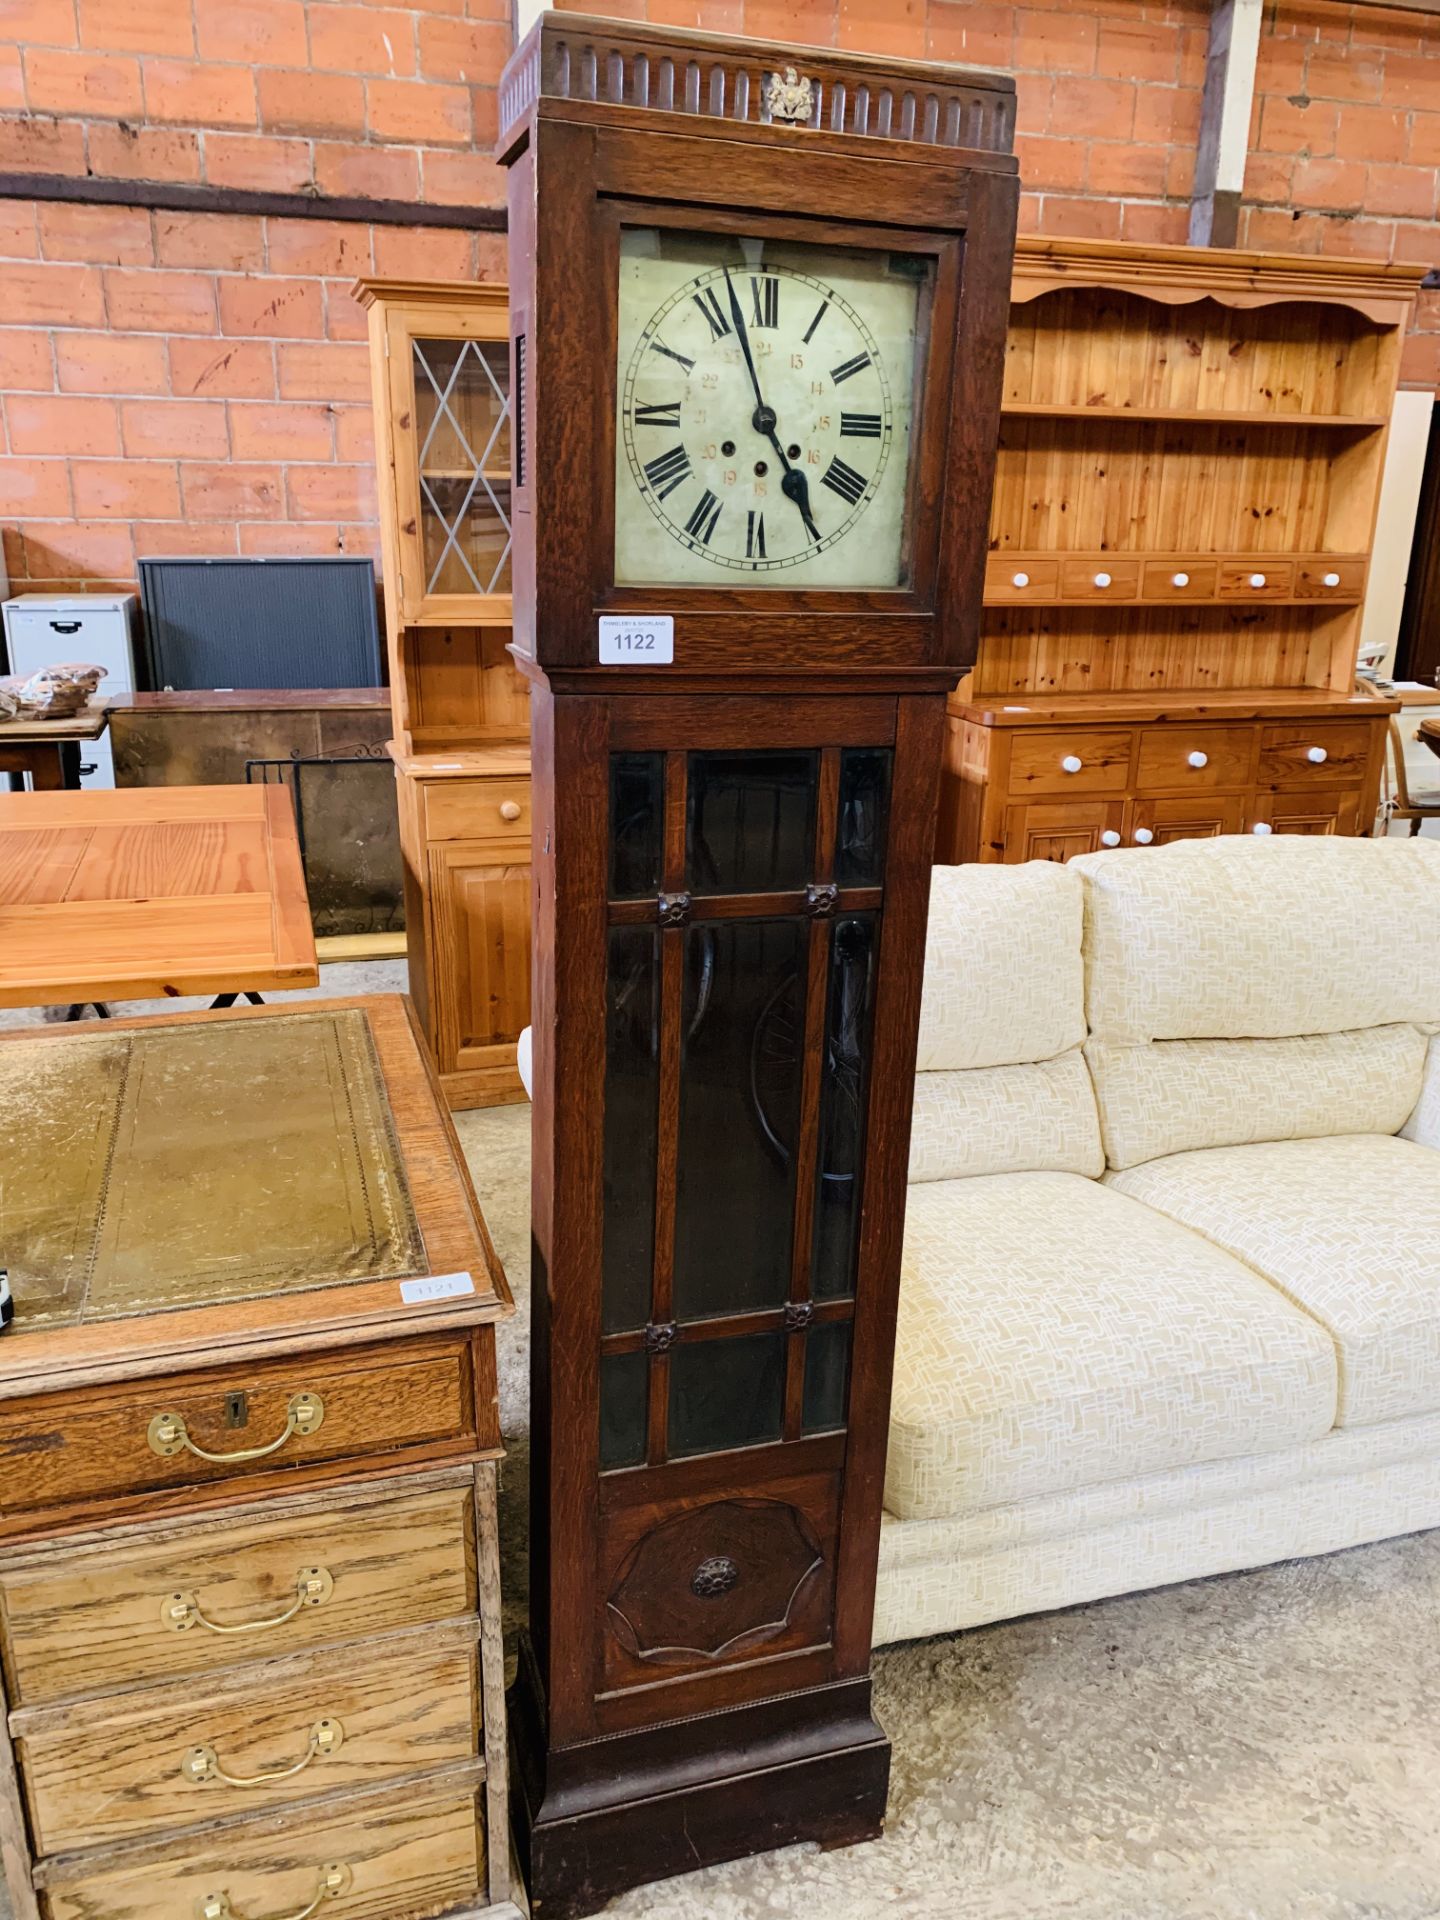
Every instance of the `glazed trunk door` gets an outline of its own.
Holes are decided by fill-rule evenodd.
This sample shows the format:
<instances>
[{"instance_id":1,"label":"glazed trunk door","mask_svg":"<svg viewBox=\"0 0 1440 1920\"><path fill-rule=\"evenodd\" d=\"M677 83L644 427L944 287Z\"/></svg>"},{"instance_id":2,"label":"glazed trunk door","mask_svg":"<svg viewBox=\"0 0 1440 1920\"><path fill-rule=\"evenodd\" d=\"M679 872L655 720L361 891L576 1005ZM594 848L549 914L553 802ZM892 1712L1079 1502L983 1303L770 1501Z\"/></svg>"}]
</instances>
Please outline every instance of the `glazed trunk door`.
<instances>
[{"instance_id":1,"label":"glazed trunk door","mask_svg":"<svg viewBox=\"0 0 1440 1920\"><path fill-rule=\"evenodd\" d=\"M869 1129L870 1072L894 770L894 701L859 702L882 720L872 740L841 725L842 746L798 733L800 745L737 747L733 718L679 750L628 746L610 754L599 1418L602 1603L599 1692L623 1721L623 1691L787 1653L821 1655L830 1643ZM725 1498L727 1480L747 1484L747 1498Z\"/></svg>"}]
</instances>

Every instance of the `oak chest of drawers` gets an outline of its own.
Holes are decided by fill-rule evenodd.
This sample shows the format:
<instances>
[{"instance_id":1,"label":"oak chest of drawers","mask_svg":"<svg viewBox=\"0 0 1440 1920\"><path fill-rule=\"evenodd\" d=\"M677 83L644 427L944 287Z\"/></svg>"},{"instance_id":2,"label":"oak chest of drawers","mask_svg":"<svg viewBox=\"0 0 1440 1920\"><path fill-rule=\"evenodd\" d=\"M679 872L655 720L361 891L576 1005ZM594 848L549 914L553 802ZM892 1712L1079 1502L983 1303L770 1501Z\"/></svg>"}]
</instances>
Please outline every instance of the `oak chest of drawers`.
<instances>
[{"instance_id":1,"label":"oak chest of drawers","mask_svg":"<svg viewBox=\"0 0 1440 1920\"><path fill-rule=\"evenodd\" d=\"M0 1644L6 1711L0 1747L0 1852L14 1920L430 1920L512 1915L495 1497L499 1445L493 1324L511 1305L407 1002L384 998L22 1032L0 1038L0 1262L10 1268L17 1318L0 1343Z\"/></svg>"}]
</instances>

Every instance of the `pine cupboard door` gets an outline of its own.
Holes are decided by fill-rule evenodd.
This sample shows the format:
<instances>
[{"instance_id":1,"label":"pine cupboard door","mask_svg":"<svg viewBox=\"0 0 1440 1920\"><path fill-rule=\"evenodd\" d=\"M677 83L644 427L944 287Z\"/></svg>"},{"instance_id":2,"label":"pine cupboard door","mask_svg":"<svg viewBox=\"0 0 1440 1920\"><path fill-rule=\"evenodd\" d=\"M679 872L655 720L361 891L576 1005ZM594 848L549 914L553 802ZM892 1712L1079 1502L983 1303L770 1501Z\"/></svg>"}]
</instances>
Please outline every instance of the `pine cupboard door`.
<instances>
[{"instance_id":1,"label":"pine cupboard door","mask_svg":"<svg viewBox=\"0 0 1440 1920\"><path fill-rule=\"evenodd\" d=\"M1123 841L1125 845L1164 845L1176 840L1213 837L1243 832L1245 824L1245 798L1244 794L1210 795L1136 798L1131 804Z\"/></svg>"},{"instance_id":2,"label":"pine cupboard door","mask_svg":"<svg viewBox=\"0 0 1440 1920\"><path fill-rule=\"evenodd\" d=\"M434 1021L432 1040L441 1076L486 1073L504 1067L513 1074L515 1043L529 1019L531 960L531 873L528 841L520 840L433 842L427 848Z\"/></svg>"},{"instance_id":3,"label":"pine cupboard door","mask_svg":"<svg viewBox=\"0 0 1440 1920\"><path fill-rule=\"evenodd\" d=\"M479 622L508 623L511 611L511 423L507 308L471 310L460 300L424 313L400 308L387 314L385 342L393 420L394 479L402 618L408 623Z\"/></svg>"},{"instance_id":4,"label":"pine cupboard door","mask_svg":"<svg viewBox=\"0 0 1440 1920\"><path fill-rule=\"evenodd\" d=\"M1063 863L1075 856L1122 844L1127 803L1123 800L1080 800L1061 802L1031 802L1006 808L1003 861L1009 865L1037 859Z\"/></svg>"},{"instance_id":5,"label":"pine cupboard door","mask_svg":"<svg viewBox=\"0 0 1440 1920\"><path fill-rule=\"evenodd\" d=\"M1251 831L1265 828L1275 833L1354 836L1361 831L1361 792L1356 788L1335 788L1331 787L1258 794L1249 824Z\"/></svg>"}]
</instances>

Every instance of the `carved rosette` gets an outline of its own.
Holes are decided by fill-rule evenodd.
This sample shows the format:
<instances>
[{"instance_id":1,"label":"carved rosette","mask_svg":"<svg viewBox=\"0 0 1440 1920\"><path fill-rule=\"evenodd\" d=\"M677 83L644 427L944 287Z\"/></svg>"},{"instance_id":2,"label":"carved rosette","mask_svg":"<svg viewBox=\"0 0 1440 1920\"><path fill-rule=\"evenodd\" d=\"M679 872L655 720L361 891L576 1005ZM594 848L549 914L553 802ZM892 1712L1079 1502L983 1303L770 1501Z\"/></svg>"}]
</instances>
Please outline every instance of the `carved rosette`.
<instances>
[{"instance_id":1,"label":"carved rosette","mask_svg":"<svg viewBox=\"0 0 1440 1920\"><path fill-rule=\"evenodd\" d=\"M778 1500L732 1498L693 1508L651 1528L628 1553L607 1603L610 1628L631 1657L660 1666L720 1661L785 1636L806 1587L825 1562L799 1510Z\"/></svg>"},{"instance_id":2,"label":"carved rosette","mask_svg":"<svg viewBox=\"0 0 1440 1920\"><path fill-rule=\"evenodd\" d=\"M791 1332L801 1331L809 1327L814 1319L815 1310L813 1302L788 1302L784 1309L784 1326L786 1331Z\"/></svg>"},{"instance_id":3,"label":"carved rosette","mask_svg":"<svg viewBox=\"0 0 1440 1920\"><path fill-rule=\"evenodd\" d=\"M668 1323L651 1323L645 1328L644 1337L645 1350L651 1354L662 1354L668 1352L677 1338L679 1330L676 1322Z\"/></svg>"},{"instance_id":4,"label":"carved rosette","mask_svg":"<svg viewBox=\"0 0 1440 1920\"><path fill-rule=\"evenodd\" d=\"M661 893L657 900L657 917L661 927L682 927L688 923L691 909L691 897L687 892L673 893Z\"/></svg>"},{"instance_id":5,"label":"carved rosette","mask_svg":"<svg viewBox=\"0 0 1440 1920\"><path fill-rule=\"evenodd\" d=\"M812 883L806 887L805 910L812 918L821 919L833 916L838 902L838 887L832 883Z\"/></svg>"}]
</instances>

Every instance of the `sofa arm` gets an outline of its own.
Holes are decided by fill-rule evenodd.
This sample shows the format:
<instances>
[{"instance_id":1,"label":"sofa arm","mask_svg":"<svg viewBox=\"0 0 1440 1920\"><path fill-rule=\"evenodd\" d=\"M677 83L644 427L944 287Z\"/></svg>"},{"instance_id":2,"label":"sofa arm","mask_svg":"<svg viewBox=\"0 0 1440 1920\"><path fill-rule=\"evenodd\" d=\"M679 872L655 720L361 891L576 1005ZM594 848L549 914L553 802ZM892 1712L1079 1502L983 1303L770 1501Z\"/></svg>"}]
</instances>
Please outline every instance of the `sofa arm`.
<instances>
[{"instance_id":1,"label":"sofa arm","mask_svg":"<svg viewBox=\"0 0 1440 1920\"><path fill-rule=\"evenodd\" d=\"M1440 1035L1432 1035L1427 1050L1419 1098L1412 1112L1401 1131L1401 1137L1424 1146L1440 1149Z\"/></svg>"}]
</instances>

